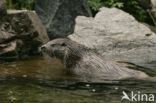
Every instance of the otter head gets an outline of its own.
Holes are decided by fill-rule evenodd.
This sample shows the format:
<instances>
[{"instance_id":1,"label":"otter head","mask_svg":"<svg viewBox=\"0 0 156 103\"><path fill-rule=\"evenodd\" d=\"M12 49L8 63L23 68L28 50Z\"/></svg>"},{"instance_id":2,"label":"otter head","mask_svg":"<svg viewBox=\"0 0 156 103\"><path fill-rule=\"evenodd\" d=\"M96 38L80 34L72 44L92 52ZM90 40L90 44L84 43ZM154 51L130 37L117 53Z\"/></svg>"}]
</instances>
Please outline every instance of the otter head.
<instances>
[{"instance_id":1,"label":"otter head","mask_svg":"<svg viewBox=\"0 0 156 103\"><path fill-rule=\"evenodd\" d=\"M41 51L45 54L47 54L52 57L55 57L61 60L63 63L64 64L68 67L74 66L78 60L80 60L82 57L83 55L84 57L85 53L88 49L88 48L75 42L68 39L62 38L58 38L60 39L56 39L49 42L41 47Z\"/></svg>"},{"instance_id":2,"label":"otter head","mask_svg":"<svg viewBox=\"0 0 156 103\"><path fill-rule=\"evenodd\" d=\"M57 39L53 40L42 46L41 47L41 51L44 53L49 55L49 56L58 58L62 60L65 56L68 50L67 43L66 44L67 40L65 39Z\"/></svg>"}]
</instances>

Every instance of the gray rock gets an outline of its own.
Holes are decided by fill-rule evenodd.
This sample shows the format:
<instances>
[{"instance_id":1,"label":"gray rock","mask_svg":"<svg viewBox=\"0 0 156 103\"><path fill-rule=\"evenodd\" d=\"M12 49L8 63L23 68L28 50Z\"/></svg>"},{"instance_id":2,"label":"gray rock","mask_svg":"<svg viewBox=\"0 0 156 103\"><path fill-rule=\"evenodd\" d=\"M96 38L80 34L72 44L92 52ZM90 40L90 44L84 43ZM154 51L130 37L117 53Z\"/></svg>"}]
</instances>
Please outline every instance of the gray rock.
<instances>
[{"instance_id":1,"label":"gray rock","mask_svg":"<svg viewBox=\"0 0 156 103\"><path fill-rule=\"evenodd\" d=\"M5 15L7 11L6 10L6 5L5 0L0 0L0 16Z\"/></svg>"},{"instance_id":2,"label":"gray rock","mask_svg":"<svg viewBox=\"0 0 156 103\"><path fill-rule=\"evenodd\" d=\"M151 11L154 17L155 23L155 27L156 25L156 0L151 0L152 10Z\"/></svg>"},{"instance_id":3,"label":"gray rock","mask_svg":"<svg viewBox=\"0 0 156 103\"><path fill-rule=\"evenodd\" d=\"M156 35L156 27L148 24L147 23L143 23L144 25L151 29L151 31L155 33Z\"/></svg>"},{"instance_id":4,"label":"gray rock","mask_svg":"<svg viewBox=\"0 0 156 103\"><path fill-rule=\"evenodd\" d=\"M47 35L46 31L39 18L35 11L19 10L9 10L8 13L8 21L11 25L13 30L18 33L20 33L20 35L25 35L23 36L29 35L31 38L34 34L35 37L35 41L36 40L42 43L46 43L49 39Z\"/></svg>"},{"instance_id":5,"label":"gray rock","mask_svg":"<svg viewBox=\"0 0 156 103\"><path fill-rule=\"evenodd\" d=\"M135 18L130 15L131 14L126 13L121 10L114 8L101 8L99 13L94 17L96 18L90 18L82 16L77 17L76 22L75 30L74 33L69 36L70 39L75 41L88 47L95 49L99 52L107 59L109 59L119 61L123 61L132 63L145 67L155 69L156 65L156 36L149 28L135 20Z\"/></svg>"},{"instance_id":6,"label":"gray rock","mask_svg":"<svg viewBox=\"0 0 156 103\"><path fill-rule=\"evenodd\" d=\"M156 1L155 0L151 0L152 8L156 8Z\"/></svg>"},{"instance_id":7,"label":"gray rock","mask_svg":"<svg viewBox=\"0 0 156 103\"><path fill-rule=\"evenodd\" d=\"M36 11L40 18L47 30L48 34L51 40L52 39L59 37L64 37L68 35L69 34L73 33L74 29L75 21L76 16L81 15L88 16L92 16L92 15L88 6L88 0L37 0L36 7Z\"/></svg>"},{"instance_id":8,"label":"gray rock","mask_svg":"<svg viewBox=\"0 0 156 103\"><path fill-rule=\"evenodd\" d=\"M5 16L5 21L4 19L2 23L0 23L0 58L8 58L13 56L13 57L17 58L22 57L20 58L25 57L22 55L28 55L37 53L38 51L39 46L49 41L49 39L45 29L37 15L34 11L18 10L9 10L7 16Z\"/></svg>"},{"instance_id":9,"label":"gray rock","mask_svg":"<svg viewBox=\"0 0 156 103\"><path fill-rule=\"evenodd\" d=\"M16 51L17 45L17 41L13 41L8 43L2 44L0 44L0 60L11 60L18 59L18 55Z\"/></svg>"}]
</instances>

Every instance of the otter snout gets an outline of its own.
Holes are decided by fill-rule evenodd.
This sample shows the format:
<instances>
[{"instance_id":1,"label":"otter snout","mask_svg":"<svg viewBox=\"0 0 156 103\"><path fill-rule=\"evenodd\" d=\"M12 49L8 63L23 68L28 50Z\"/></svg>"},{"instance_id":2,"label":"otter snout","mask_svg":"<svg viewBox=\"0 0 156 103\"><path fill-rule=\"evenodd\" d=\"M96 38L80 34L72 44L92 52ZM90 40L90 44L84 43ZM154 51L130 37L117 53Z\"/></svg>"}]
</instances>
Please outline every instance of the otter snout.
<instances>
[{"instance_id":1,"label":"otter snout","mask_svg":"<svg viewBox=\"0 0 156 103\"><path fill-rule=\"evenodd\" d=\"M44 45L40 47L41 51L45 51L46 50L46 46Z\"/></svg>"}]
</instances>

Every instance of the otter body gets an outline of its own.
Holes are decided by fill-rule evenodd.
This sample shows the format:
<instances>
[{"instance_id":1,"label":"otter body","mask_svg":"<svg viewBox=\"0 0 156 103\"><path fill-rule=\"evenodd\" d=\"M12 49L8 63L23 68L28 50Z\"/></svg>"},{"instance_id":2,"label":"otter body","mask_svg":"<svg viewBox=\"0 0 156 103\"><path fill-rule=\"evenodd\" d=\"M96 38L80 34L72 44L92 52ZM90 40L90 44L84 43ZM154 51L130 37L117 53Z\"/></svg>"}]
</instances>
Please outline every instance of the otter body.
<instances>
[{"instance_id":1,"label":"otter body","mask_svg":"<svg viewBox=\"0 0 156 103\"><path fill-rule=\"evenodd\" d=\"M52 57L56 57L56 58L60 59L67 69L68 73L73 74L79 77L79 79L80 79L86 82L99 82L107 80L121 80L134 79L143 80L147 78L149 78L149 76L143 72L135 70L130 69L120 63L119 63L115 61L110 61L106 60L100 55L96 53L92 50L86 47L68 39L60 38L61 39L56 39L49 42L41 47L41 51L46 54L47 54Z\"/></svg>"}]
</instances>

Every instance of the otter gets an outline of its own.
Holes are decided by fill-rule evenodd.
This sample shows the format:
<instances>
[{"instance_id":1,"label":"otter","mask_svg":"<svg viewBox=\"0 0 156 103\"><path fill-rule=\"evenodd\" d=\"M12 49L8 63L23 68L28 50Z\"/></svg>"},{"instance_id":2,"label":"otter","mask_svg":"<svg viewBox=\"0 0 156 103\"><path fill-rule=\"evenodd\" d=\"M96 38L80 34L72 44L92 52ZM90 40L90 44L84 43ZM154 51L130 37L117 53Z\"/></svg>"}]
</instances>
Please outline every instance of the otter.
<instances>
[{"instance_id":1,"label":"otter","mask_svg":"<svg viewBox=\"0 0 156 103\"><path fill-rule=\"evenodd\" d=\"M64 38L59 38L51 41L41 47L41 51L45 54L49 55L51 57L55 57L61 60L62 64L63 63L67 70L69 74L73 74L77 76L80 79L86 82L98 82L112 80L110 81L123 80L127 80L131 79L136 80L145 80L148 78L150 78L147 74L141 71L137 70L130 69L121 63L120 63L116 61L107 60L101 55L97 53L93 50L89 48L74 41Z\"/></svg>"}]
</instances>

